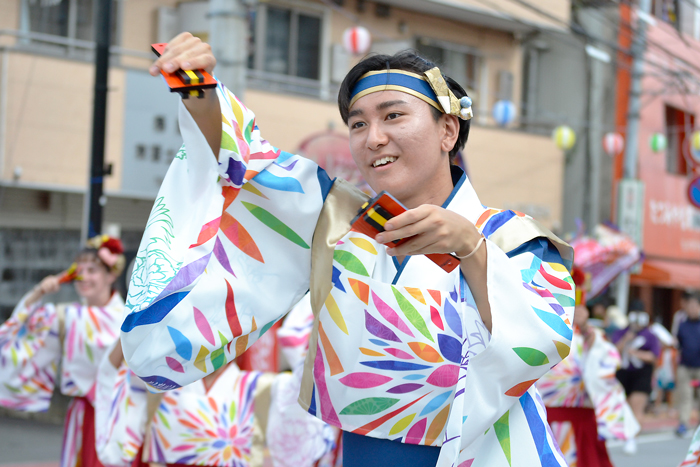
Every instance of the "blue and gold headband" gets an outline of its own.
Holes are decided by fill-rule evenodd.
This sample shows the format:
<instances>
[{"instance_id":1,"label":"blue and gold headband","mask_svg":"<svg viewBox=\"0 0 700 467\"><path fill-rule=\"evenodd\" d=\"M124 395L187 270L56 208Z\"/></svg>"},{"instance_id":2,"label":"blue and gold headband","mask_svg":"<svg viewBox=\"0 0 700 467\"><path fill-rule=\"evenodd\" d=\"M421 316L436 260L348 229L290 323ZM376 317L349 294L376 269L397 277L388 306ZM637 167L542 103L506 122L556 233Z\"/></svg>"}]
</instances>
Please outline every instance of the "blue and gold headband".
<instances>
[{"instance_id":1,"label":"blue and gold headband","mask_svg":"<svg viewBox=\"0 0 700 467\"><path fill-rule=\"evenodd\" d=\"M438 67L436 67L424 72L423 76L408 71L393 69L373 71L368 72L359 79L353 90L350 103L350 108L360 98L372 93L381 91L392 90L404 92L420 99L444 113L456 116L466 121L473 117L471 98L464 96L459 100L449 88Z\"/></svg>"}]
</instances>

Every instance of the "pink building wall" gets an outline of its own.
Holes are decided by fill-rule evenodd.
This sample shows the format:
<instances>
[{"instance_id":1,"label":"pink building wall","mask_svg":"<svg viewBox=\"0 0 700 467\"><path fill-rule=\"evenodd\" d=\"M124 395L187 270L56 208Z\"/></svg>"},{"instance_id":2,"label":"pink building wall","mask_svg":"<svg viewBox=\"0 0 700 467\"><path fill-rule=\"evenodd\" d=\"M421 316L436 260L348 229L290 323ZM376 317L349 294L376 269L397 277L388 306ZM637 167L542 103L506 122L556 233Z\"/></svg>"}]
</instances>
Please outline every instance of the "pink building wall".
<instances>
[{"instance_id":1,"label":"pink building wall","mask_svg":"<svg viewBox=\"0 0 700 467\"><path fill-rule=\"evenodd\" d=\"M687 187L693 176L700 175L700 170L690 168L690 175L668 173L666 166L666 154L662 152L654 153L651 148L650 139L654 133L667 134L666 106L670 106L695 116L695 126L691 132L700 127L700 86L691 84L694 79L700 84L700 43L684 34L685 41L680 38L678 32L669 24L659 21L657 25L648 27L645 73L643 80L643 88L638 160L638 177L645 182L643 247L648 266L636 282L654 282L658 285L675 288L688 287L700 287L700 211L691 205L687 197ZM693 78L679 79L673 77L671 73L684 70L692 74ZM684 144L689 167L691 167L687 140ZM657 281L652 280L655 272Z\"/></svg>"}]
</instances>

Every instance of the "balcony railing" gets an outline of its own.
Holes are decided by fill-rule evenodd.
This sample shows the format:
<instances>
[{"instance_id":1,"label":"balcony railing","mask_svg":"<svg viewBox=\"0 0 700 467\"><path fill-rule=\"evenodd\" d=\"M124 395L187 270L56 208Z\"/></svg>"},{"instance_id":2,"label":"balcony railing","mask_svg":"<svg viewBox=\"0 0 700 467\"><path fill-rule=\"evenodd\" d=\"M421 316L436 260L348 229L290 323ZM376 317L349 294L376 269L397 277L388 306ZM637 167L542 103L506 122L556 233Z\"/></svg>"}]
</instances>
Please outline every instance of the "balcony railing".
<instances>
[{"instance_id":1,"label":"balcony railing","mask_svg":"<svg viewBox=\"0 0 700 467\"><path fill-rule=\"evenodd\" d=\"M256 89L282 93L298 95L316 98L323 100L335 100L338 92L339 86L334 84L324 86L321 81L287 75L277 74L259 70L247 69L247 86L252 89Z\"/></svg>"},{"instance_id":2,"label":"balcony railing","mask_svg":"<svg viewBox=\"0 0 700 467\"><path fill-rule=\"evenodd\" d=\"M0 41L4 36L16 38L15 43L4 45L15 50L37 53L83 61L92 61L95 47L95 42L35 32L27 32L3 29L0 33ZM292 76L272 73L259 70L247 69L248 86L252 89L256 89L315 98L328 101L332 101L336 99L339 86L337 84L323 85L322 81ZM124 48L119 46L111 46L110 50L113 60L120 64L122 57L129 57L151 61L155 58L151 53ZM4 47L1 42L0 47Z\"/></svg>"},{"instance_id":3,"label":"balcony railing","mask_svg":"<svg viewBox=\"0 0 700 467\"><path fill-rule=\"evenodd\" d=\"M17 39L15 43L5 45L5 47L9 47L19 50L25 50L29 52L35 52L44 53L48 55L66 57L78 60L92 61L92 53L96 47L95 42L41 33L16 30L0 29L0 40L5 36L13 37ZM127 56L131 57L151 60L154 56L150 53L136 50L128 49L118 46L111 46L110 51L113 56Z\"/></svg>"}]
</instances>

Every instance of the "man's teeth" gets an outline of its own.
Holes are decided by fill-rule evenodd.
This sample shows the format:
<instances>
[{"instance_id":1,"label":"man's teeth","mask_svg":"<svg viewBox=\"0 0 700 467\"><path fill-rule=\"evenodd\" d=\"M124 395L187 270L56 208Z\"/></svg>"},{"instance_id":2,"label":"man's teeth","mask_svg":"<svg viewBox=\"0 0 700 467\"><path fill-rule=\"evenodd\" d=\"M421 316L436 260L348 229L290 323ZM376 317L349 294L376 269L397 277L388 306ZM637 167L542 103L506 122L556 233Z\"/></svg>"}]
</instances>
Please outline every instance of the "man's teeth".
<instances>
[{"instance_id":1,"label":"man's teeth","mask_svg":"<svg viewBox=\"0 0 700 467\"><path fill-rule=\"evenodd\" d=\"M373 163L373 167L377 167L389 163L393 162L397 160L397 157L391 156L387 156L378 160Z\"/></svg>"}]
</instances>

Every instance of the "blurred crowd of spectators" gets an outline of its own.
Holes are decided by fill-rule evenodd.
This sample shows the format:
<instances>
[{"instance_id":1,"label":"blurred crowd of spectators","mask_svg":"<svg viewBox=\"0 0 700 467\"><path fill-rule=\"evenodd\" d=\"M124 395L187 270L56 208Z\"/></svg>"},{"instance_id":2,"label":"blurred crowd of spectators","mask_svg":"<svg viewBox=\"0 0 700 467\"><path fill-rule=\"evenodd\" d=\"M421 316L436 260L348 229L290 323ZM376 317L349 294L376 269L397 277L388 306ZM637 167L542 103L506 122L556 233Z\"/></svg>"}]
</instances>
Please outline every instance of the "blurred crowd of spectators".
<instances>
[{"instance_id":1,"label":"blurred crowd of spectators","mask_svg":"<svg viewBox=\"0 0 700 467\"><path fill-rule=\"evenodd\" d=\"M632 300L626 315L608 298L600 298L589 304L592 316L591 323L604 330L609 340L617 346L622 358L622 363L617 373L617 377L625 389L628 401L635 415L640 422L647 411L661 412L665 409L670 416L678 416L677 435L684 436L688 433L697 390L700 385L700 291L690 290L683 292L680 309L675 311L670 331L659 322L652 322L650 314L642 300Z\"/></svg>"}]
</instances>

